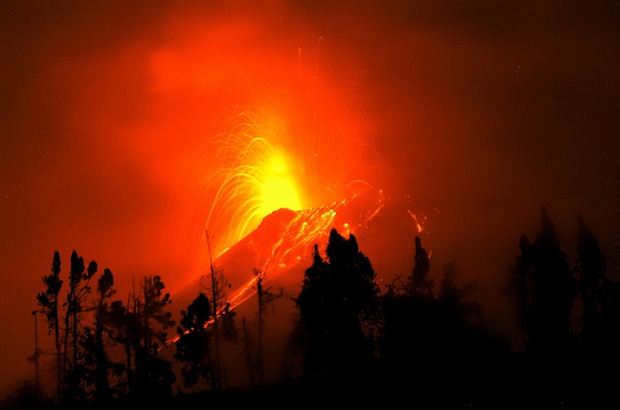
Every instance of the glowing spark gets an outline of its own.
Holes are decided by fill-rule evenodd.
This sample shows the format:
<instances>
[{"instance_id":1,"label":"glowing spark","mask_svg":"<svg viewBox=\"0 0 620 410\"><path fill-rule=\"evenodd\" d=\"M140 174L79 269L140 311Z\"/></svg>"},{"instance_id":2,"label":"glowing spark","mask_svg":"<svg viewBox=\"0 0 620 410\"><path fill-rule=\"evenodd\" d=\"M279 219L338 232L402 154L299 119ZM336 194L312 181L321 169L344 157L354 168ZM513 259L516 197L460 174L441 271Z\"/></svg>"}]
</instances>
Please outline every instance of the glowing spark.
<instances>
[{"instance_id":1,"label":"glowing spark","mask_svg":"<svg viewBox=\"0 0 620 410\"><path fill-rule=\"evenodd\" d=\"M423 226L420 223L417 216L409 210L407 210L408 215L412 218L416 227L417 232L420 233L424 230Z\"/></svg>"}]
</instances>

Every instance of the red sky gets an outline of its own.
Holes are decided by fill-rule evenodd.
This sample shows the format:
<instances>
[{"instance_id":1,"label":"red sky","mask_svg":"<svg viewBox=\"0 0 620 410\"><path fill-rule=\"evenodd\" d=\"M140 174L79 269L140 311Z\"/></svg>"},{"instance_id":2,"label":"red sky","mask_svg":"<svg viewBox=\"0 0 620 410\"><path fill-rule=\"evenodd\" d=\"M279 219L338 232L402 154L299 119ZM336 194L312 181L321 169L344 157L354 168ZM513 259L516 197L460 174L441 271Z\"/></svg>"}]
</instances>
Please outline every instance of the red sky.
<instances>
[{"instance_id":1,"label":"red sky","mask_svg":"<svg viewBox=\"0 0 620 410\"><path fill-rule=\"evenodd\" d=\"M410 274L415 229L406 209L426 219L423 243L432 252L435 274L440 274L442 261L454 258L463 280L477 279L487 307L502 303L498 292L516 255L519 234L535 235L541 205L546 205L570 257L575 247L576 212L581 212L606 252L611 269L619 273L620 143L620 4L616 3L456 1L445 2L317 1L288 2L12 1L0 3L0 342L0 386L33 373L25 358L35 349L31 312L56 249L67 269L71 250L112 270L120 289L128 289L132 277L158 273L173 292L195 276L211 194L207 179L217 165L213 163L215 135L231 131L240 112L256 116L253 126L276 130L275 142L290 155L291 170L309 207L342 195L350 181L361 179L384 190L388 203L375 240L360 244L381 276Z\"/></svg>"}]
</instances>

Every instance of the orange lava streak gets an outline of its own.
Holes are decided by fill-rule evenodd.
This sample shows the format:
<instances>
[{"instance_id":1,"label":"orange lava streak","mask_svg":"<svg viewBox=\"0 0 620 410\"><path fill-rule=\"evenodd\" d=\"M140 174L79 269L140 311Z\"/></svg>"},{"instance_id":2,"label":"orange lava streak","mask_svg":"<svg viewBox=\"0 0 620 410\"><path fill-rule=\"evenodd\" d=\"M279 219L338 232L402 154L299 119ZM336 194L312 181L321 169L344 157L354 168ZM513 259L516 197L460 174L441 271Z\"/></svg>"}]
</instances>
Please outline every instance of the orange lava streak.
<instances>
[{"instance_id":1,"label":"orange lava streak","mask_svg":"<svg viewBox=\"0 0 620 410\"><path fill-rule=\"evenodd\" d=\"M418 233L420 233L425 230L424 229L418 218L414 213L409 210L407 210L407 214L411 217L414 222L416 229Z\"/></svg>"},{"instance_id":2,"label":"orange lava streak","mask_svg":"<svg viewBox=\"0 0 620 410\"><path fill-rule=\"evenodd\" d=\"M385 206L382 190L370 189L349 199L316 208L297 211L282 209L267 216L262 222L259 227L213 262L214 267L226 269L226 265L230 260L238 257L237 251L241 249L241 255L249 249L258 257L254 268L266 273L269 280L284 282L288 280L296 281L300 278L285 278L287 272L310 256L314 244L326 245L330 230L334 228L346 236L353 234L364 227ZM256 293L256 276L245 276L250 278L235 287L234 293L227 298L228 308L234 310ZM175 337L167 343L175 343L179 337ZM201 284L199 280L194 285L194 289Z\"/></svg>"}]
</instances>

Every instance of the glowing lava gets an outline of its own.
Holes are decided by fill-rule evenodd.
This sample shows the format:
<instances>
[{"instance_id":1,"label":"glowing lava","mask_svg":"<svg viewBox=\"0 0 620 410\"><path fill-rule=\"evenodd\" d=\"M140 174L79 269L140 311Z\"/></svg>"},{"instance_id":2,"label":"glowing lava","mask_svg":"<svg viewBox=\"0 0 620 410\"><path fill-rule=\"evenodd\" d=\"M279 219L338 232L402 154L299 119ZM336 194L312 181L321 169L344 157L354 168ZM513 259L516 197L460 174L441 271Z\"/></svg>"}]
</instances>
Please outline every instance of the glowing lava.
<instances>
[{"instance_id":1,"label":"glowing lava","mask_svg":"<svg viewBox=\"0 0 620 410\"><path fill-rule=\"evenodd\" d=\"M262 206L259 210L259 214L266 215L279 208L285 208L293 210L297 210L302 209L298 194L293 182L288 175L288 165L282 153L278 152L274 152L270 157L267 166L267 174L261 184L261 195L260 202Z\"/></svg>"},{"instance_id":2,"label":"glowing lava","mask_svg":"<svg viewBox=\"0 0 620 410\"><path fill-rule=\"evenodd\" d=\"M271 118L261 124L255 115L245 111L236 117L232 128L211 141L211 149L214 155L211 160L216 169L209 173L205 180L208 192L214 192L205 223L208 230L218 232L218 242L224 250L245 236L259 225L263 218L278 209L300 210L304 208L301 201L296 178L288 155L283 149L274 145L272 141L287 138L286 132L277 120Z\"/></svg>"},{"instance_id":3,"label":"glowing lava","mask_svg":"<svg viewBox=\"0 0 620 410\"><path fill-rule=\"evenodd\" d=\"M297 107L286 106L287 100L276 99L268 104L256 104L257 110L243 109L228 118L223 127L224 131L209 139L207 149L209 153L204 189L209 205L205 223L205 230L211 239L209 249L203 248L200 272L204 275L209 275L212 251L214 269L223 270L232 288L228 294L227 301L233 309L255 293L255 270L266 272L269 282L298 284L302 276L291 268L309 261L315 243L323 247L332 228L347 236L360 230L377 214L384 204L382 191L364 180L362 175L373 167L371 157L362 153L366 147L352 131L350 137L339 133L331 126L343 118L321 117L327 126ZM201 288L198 277L187 289L191 295ZM192 302L189 298L182 303Z\"/></svg>"},{"instance_id":4,"label":"glowing lava","mask_svg":"<svg viewBox=\"0 0 620 410\"><path fill-rule=\"evenodd\" d=\"M216 270L222 269L232 288L226 299L230 309L236 308L256 293L256 277L251 274L256 269L265 273L266 282L269 286L276 284L285 289L296 291L303 278L303 270L310 265L314 243L324 250L331 229L335 228L344 236L356 233L364 229L367 225L386 204L381 190L369 188L364 192L349 199L319 207L297 211L281 208L265 217L258 227L228 249L212 262ZM201 278L197 278L173 299L173 303L183 307L188 305L199 292L205 292ZM168 342L177 341L177 337Z\"/></svg>"}]
</instances>

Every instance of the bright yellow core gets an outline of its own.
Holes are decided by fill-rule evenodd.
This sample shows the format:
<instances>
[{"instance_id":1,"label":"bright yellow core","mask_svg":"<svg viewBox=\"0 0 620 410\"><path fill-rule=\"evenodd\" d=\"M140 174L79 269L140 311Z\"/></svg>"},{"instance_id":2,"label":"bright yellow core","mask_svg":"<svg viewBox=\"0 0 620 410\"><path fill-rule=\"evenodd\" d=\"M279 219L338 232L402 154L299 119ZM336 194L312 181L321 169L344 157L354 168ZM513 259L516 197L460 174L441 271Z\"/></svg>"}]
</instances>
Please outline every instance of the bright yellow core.
<instances>
[{"instance_id":1,"label":"bright yellow core","mask_svg":"<svg viewBox=\"0 0 620 410\"><path fill-rule=\"evenodd\" d=\"M287 208L293 210L301 210L302 206L292 177L289 171L285 156L276 150L266 164L263 183L261 188L262 194L262 209L264 216L280 208Z\"/></svg>"}]
</instances>

